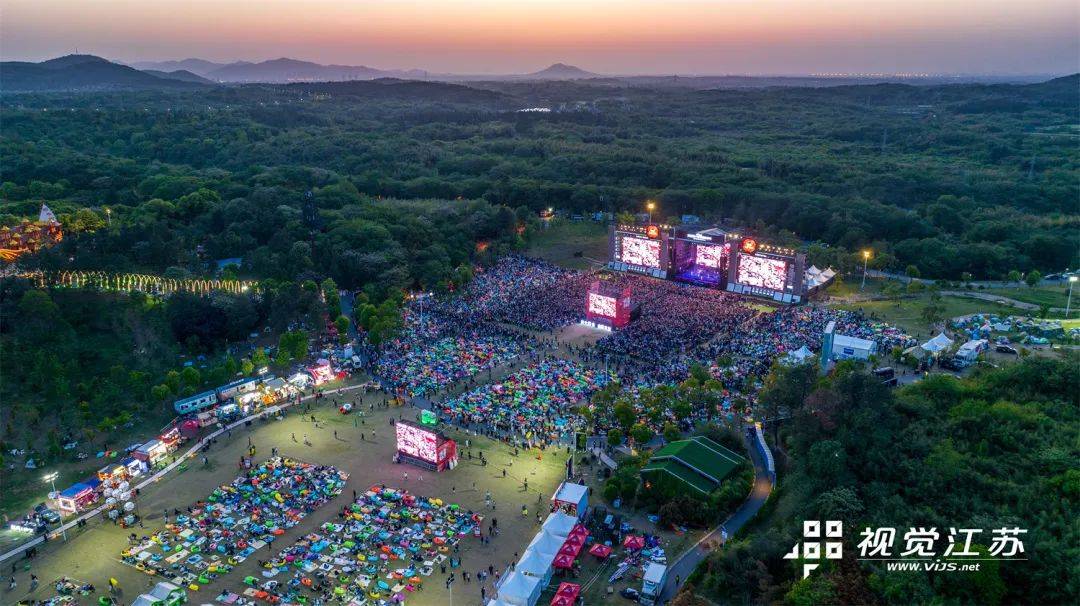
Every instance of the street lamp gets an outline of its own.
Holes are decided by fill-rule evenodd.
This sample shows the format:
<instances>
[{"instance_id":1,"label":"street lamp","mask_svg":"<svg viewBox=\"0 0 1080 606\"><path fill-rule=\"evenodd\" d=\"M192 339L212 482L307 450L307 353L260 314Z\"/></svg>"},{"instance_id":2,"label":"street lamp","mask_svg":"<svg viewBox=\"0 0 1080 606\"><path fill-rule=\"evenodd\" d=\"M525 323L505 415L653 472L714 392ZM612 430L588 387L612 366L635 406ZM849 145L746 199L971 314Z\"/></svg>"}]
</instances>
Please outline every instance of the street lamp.
<instances>
[{"instance_id":1,"label":"street lamp","mask_svg":"<svg viewBox=\"0 0 1080 606\"><path fill-rule=\"evenodd\" d=\"M655 208L655 203L652 201L648 201L646 205L649 215L649 223L651 226L652 222L652 213Z\"/></svg>"},{"instance_id":2,"label":"street lamp","mask_svg":"<svg viewBox=\"0 0 1080 606\"><path fill-rule=\"evenodd\" d=\"M1068 277L1069 285L1069 291L1065 316L1067 320L1069 317L1071 306L1071 298L1073 290L1074 285L1080 277L1076 275L1072 275Z\"/></svg>"},{"instance_id":3,"label":"street lamp","mask_svg":"<svg viewBox=\"0 0 1080 606\"><path fill-rule=\"evenodd\" d=\"M53 472L46 475L43 480L51 485L52 493L56 493L55 481L58 477L58 472ZM61 517L61 528L64 541L67 541L66 528L65 528L63 519Z\"/></svg>"},{"instance_id":4,"label":"street lamp","mask_svg":"<svg viewBox=\"0 0 1080 606\"><path fill-rule=\"evenodd\" d=\"M864 290L865 288L868 261L871 256L871 251L867 249L862 251L862 256L864 260L864 265L861 285L860 290Z\"/></svg>"}]
</instances>

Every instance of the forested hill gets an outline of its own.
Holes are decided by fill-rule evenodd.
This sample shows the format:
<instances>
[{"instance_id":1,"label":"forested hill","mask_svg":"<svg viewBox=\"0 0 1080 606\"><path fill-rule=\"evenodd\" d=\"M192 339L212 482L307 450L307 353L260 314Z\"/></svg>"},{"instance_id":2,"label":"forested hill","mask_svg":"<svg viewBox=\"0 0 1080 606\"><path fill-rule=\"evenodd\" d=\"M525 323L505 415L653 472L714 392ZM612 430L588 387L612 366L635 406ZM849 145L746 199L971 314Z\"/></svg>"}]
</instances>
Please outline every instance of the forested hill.
<instances>
[{"instance_id":1,"label":"forested hill","mask_svg":"<svg viewBox=\"0 0 1080 606\"><path fill-rule=\"evenodd\" d=\"M983 369L963 379L940 374L894 391L866 372L842 365L828 377L818 378L816 367L777 369L762 397L765 406L789 408L793 420L782 425L780 441L788 462L779 461L780 488L749 530L713 554L690 580L684 593L702 595L720 604L1076 604L1080 587L1073 569L1080 530L1076 523L1080 490L1076 435L1080 387L1075 353L1056 359L1033 356L1015 364ZM859 547L865 529L894 528L897 534L887 554L898 557L905 548L904 535L911 528L933 529L939 536L936 553L941 562L951 529L976 529L971 549L985 558L976 572L888 570L888 562L863 555ZM801 538L803 520L843 520L843 560L826 560L809 578L800 579L801 564L783 558ZM1011 561L986 556L1000 528L1021 528L1024 551Z\"/></svg>"},{"instance_id":2,"label":"forested hill","mask_svg":"<svg viewBox=\"0 0 1080 606\"><path fill-rule=\"evenodd\" d=\"M121 226L136 217L159 216L156 231L138 231L115 245L116 262L134 259L153 271L190 263L184 255L201 245L218 257L256 258L273 236L228 209L243 208L257 219L281 213L283 225L302 208L303 194L310 189L323 223L372 199L481 199L518 210L519 218L549 206L573 212L640 210L645 199L654 198L664 219L691 212L709 219L726 217L795 244L817 243L813 260L841 267L854 264L849 252L872 247L874 266L901 270L912 264L926 277L1000 277L1012 270L1056 271L1077 265L1080 243L1077 75L1032 85L964 84L920 87L900 84L714 91L611 85L598 82L494 82L455 84L395 80L287 85L249 85L163 92L28 94L0 96L5 118L0 139L0 219L7 224L34 214L42 201L66 215L81 209L102 216L107 205ZM168 242L169 256L135 254L151 242Z\"/></svg>"},{"instance_id":3,"label":"forested hill","mask_svg":"<svg viewBox=\"0 0 1080 606\"><path fill-rule=\"evenodd\" d=\"M42 91L97 91L117 89L189 89L211 83L189 72L145 72L91 55L70 55L38 63L22 62L0 62L0 93Z\"/></svg>"},{"instance_id":4,"label":"forested hill","mask_svg":"<svg viewBox=\"0 0 1080 606\"><path fill-rule=\"evenodd\" d=\"M335 82L297 83L288 85L289 90L304 91L310 93L321 93L359 100L406 100L453 103L467 103L488 104L504 99L505 95L495 92L456 84L384 78L374 80Z\"/></svg>"}]
</instances>

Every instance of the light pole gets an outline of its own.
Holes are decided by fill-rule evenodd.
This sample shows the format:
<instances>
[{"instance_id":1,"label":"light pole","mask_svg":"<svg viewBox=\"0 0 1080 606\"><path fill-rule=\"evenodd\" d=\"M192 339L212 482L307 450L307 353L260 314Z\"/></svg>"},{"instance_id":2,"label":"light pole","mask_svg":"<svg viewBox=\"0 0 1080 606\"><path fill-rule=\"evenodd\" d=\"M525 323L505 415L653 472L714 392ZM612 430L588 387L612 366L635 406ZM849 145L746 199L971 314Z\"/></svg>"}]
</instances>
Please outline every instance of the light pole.
<instances>
[{"instance_id":1,"label":"light pole","mask_svg":"<svg viewBox=\"0 0 1080 606\"><path fill-rule=\"evenodd\" d=\"M652 225L652 213L655 208L655 203L652 201L648 201L646 205L647 210L649 215L649 224Z\"/></svg>"},{"instance_id":2,"label":"light pole","mask_svg":"<svg viewBox=\"0 0 1080 606\"><path fill-rule=\"evenodd\" d=\"M861 285L860 290L865 290L865 285L867 273L867 269L868 261L871 255L871 250L862 250L862 256L864 260L864 265Z\"/></svg>"},{"instance_id":3,"label":"light pole","mask_svg":"<svg viewBox=\"0 0 1080 606\"><path fill-rule=\"evenodd\" d=\"M46 475L43 480L51 485L52 493L56 493L55 481L58 477L58 472L53 472ZM67 541L66 530L63 519L61 518L61 525L62 535L65 542Z\"/></svg>"},{"instance_id":4,"label":"light pole","mask_svg":"<svg viewBox=\"0 0 1080 606\"><path fill-rule=\"evenodd\" d=\"M1065 316L1066 319L1068 319L1070 314L1071 306L1071 298L1073 290L1074 285L1080 277L1076 275L1072 275L1068 277L1069 285L1069 291Z\"/></svg>"}]
</instances>

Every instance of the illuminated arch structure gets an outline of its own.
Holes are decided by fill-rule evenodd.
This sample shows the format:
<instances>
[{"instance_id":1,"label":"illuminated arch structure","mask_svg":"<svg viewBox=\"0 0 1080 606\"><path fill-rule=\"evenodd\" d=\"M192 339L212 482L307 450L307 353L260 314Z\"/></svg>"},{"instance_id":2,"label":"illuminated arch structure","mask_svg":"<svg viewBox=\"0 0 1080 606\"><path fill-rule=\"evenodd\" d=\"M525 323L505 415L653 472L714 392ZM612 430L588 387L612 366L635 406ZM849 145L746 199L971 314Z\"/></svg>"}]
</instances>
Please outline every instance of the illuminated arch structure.
<instances>
[{"instance_id":1,"label":"illuminated arch structure","mask_svg":"<svg viewBox=\"0 0 1080 606\"><path fill-rule=\"evenodd\" d=\"M7 272L9 276L29 280L39 287L66 288L82 288L121 292L137 291L159 296L167 295L177 292L189 292L197 294L210 294L214 292L222 292L232 294L241 294L258 291L259 285L258 281L206 279L174 279L146 274L105 272L101 271L45 271L35 270Z\"/></svg>"}]
</instances>

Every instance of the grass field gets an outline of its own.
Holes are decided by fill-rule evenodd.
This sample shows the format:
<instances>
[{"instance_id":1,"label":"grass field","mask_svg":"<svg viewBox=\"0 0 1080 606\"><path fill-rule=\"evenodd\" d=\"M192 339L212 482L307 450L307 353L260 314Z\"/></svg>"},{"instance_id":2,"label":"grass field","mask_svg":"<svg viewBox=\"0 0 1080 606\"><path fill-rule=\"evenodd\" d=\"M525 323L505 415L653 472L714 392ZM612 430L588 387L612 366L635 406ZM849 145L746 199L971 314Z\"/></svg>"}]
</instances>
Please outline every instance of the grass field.
<instances>
[{"instance_id":1,"label":"grass field","mask_svg":"<svg viewBox=\"0 0 1080 606\"><path fill-rule=\"evenodd\" d=\"M527 255L540 258L562 266L574 269L585 269L591 266L590 258L595 261L606 262L608 257L608 233L606 224L589 221L574 222L558 218L551 221L546 228L542 228L532 239L526 251Z\"/></svg>"},{"instance_id":2,"label":"grass field","mask_svg":"<svg viewBox=\"0 0 1080 606\"><path fill-rule=\"evenodd\" d=\"M1022 302L1059 308L1066 308L1068 296L1068 285L1062 286L1041 286L1034 288L1023 286L1015 288L997 288L981 290L976 289L972 292L985 293L1014 299Z\"/></svg>"},{"instance_id":3,"label":"grass field","mask_svg":"<svg viewBox=\"0 0 1080 606\"><path fill-rule=\"evenodd\" d=\"M860 310L876 318L902 328L910 334L922 338L930 337L931 327L922 317L923 311L929 303L928 297L924 296L915 299L857 302L835 305L838 309ZM940 300L944 308L943 317L949 318L977 313L985 313L1001 315L1018 315L1020 310L995 303L964 298L945 296Z\"/></svg>"},{"instance_id":4,"label":"grass field","mask_svg":"<svg viewBox=\"0 0 1080 606\"><path fill-rule=\"evenodd\" d=\"M258 450L257 459L267 458L273 445L285 455L314 463L335 465L351 474L343 494L314 512L258 556L264 558L333 519L354 490L361 492L378 483L407 489L414 494L437 497L498 519L502 534L484 546L470 536L462 541L461 553L464 569L474 573L490 565L502 570L523 549L539 527L535 517L538 501L545 512L548 500L564 474L566 452L550 448L538 459L539 450L523 451L515 457L510 446L448 427L443 429L462 445L463 457L457 469L439 474L391 462L396 445L389 419L417 414L414 409L393 407L368 413L366 405L359 408L366 414L362 425L358 415L340 415L328 399L306 416L293 413L281 420L258 421L248 430L236 430L230 440L223 438L207 452L211 464L204 468L198 458L190 461L187 471L174 472L143 491L137 502L146 527L134 529L142 536L162 528L163 510L189 506L236 476L239 457L246 452L249 435ZM110 576L119 579L123 603L128 603L157 580L117 560L127 541L128 531L96 517L86 528L68 532L68 541L50 541L35 560L18 562L17 591L6 593L0 603L11 604L23 598L48 598L51 580L65 575L92 583L103 593ZM259 574L255 556L231 574L191 593L191 603L210 602L222 589L241 590L241 581L247 574ZM408 596L410 606L442 605L452 603L437 570L423 591ZM457 583L453 589L453 604L480 603L480 584ZM34 594L28 593L30 572L40 577L42 584ZM497 504L497 511L484 505L485 491L490 491ZM483 450L491 464L480 466L478 452ZM382 400L382 395L368 394L363 401ZM317 427L310 422L310 413L321 421ZM520 515L521 506L527 506L530 515ZM96 594L80 603L96 603ZM310 437L310 445L303 444L299 437ZM466 438L473 446L464 447Z\"/></svg>"}]
</instances>

